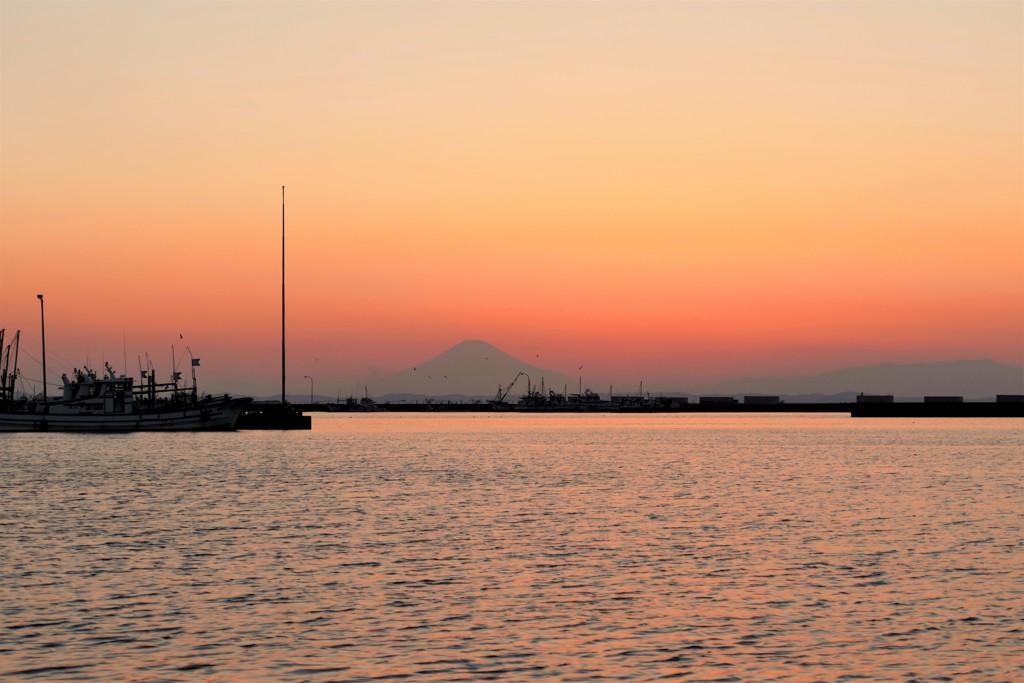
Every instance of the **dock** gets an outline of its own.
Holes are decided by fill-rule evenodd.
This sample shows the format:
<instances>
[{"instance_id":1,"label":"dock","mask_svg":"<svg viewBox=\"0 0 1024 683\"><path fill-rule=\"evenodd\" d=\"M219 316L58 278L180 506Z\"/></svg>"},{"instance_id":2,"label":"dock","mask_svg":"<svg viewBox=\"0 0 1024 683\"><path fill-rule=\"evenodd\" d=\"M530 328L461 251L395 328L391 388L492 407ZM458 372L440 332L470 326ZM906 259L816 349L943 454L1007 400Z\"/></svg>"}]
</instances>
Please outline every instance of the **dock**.
<instances>
[{"instance_id":1,"label":"dock","mask_svg":"<svg viewBox=\"0 0 1024 683\"><path fill-rule=\"evenodd\" d=\"M482 401L480 402L376 403L372 411L342 404L294 404L295 409L304 413L336 412L341 413L388 412L403 413L434 413L438 412L519 414L598 413L621 414L661 413L668 414L705 414L720 413L743 414L790 413L843 413L860 418L1024 418L1024 402L914 402L766 403L713 402L697 403L662 402L642 406L568 407L537 408L521 409L514 404L498 404Z\"/></svg>"},{"instance_id":2,"label":"dock","mask_svg":"<svg viewBox=\"0 0 1024 683\"><path fill-rule=\"evenodd\" d=\"M252 403L240 416L235 426L235 430L312 430L312 417L304 414L303 406L288 404L283 405L278 403Z\"/></svg>"}]
</instances>

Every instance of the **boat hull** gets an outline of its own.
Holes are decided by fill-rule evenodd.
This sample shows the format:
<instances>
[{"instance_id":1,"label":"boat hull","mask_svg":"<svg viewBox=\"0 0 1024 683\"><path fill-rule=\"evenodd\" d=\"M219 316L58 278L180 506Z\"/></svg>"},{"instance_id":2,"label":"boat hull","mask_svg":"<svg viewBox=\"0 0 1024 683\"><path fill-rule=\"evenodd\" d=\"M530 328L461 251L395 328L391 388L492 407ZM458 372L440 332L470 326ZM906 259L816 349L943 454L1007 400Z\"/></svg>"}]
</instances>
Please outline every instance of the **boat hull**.
<instances>
[{"instance_id":1,"label":"boat hull","mask_svg":"<svg viewBox=\"0 0 1024 683\"><path fill-rule=\"evenodd\" d=\"M38 407L33 411L0 412L0 432L48 431L53 432L124 432L147 431L196 431L233 430L243 409L252 401L248 398L225 398L201 401L194 405L145 409L123 414L85 414L62 411L56 406L46 410Z\"/></svg>"}]
</instances>

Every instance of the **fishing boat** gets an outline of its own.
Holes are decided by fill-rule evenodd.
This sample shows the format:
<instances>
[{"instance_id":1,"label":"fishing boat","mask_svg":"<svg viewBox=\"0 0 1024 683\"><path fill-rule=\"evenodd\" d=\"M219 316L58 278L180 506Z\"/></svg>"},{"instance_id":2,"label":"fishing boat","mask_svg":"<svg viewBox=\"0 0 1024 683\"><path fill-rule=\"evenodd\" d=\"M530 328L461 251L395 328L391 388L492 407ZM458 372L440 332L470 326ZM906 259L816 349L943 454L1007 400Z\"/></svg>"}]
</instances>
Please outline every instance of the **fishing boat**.
<instances>
[{"instance_id":1,"label":"fishing boat","mask_svg":"<svg viewBox=\"0 0 1024 683\"><path fill-rule=\"evenodd\" d=\"M15 397L15 381L18 376L17 356L19 332L7 347L0 361L0 432L30 431L97 432L233 430L239 417L252 398L200 395L196 389L194 368L192 387L180 386L180 373L174 371L170 382L156 383L153 370L142 371L142 382L136 386L135 378L119 375L107 363L102 377L89 368L75 369L70 377L62 375L63 391L60 397L47 397L45 389L42 397ZM198 359L192 359L193 368L199 365ZM3 338L0 330L0 346Z\"/></svg>"},{"instance_id":2,"label":"fishing boat","mask_svg":"<svg viewBox=\"0 0 1024 683\"><path fill-rule=\"evenodd\" d=\"M518 411L549 412L607 412L617 410L618 406L610 400L603 400L598 393L583 388L581 377L579 393L574 394L558 393L552 390L545 391L543 377L539 389L530 386L528 377L527 393L521 396L514 409Z\"/></svg>"},{"instance_id":3,"label":"fishing boat","mask_svg":"<svg viewBox=\"0 0 1024 683\"><path fill-rule=\"evenodd\" d=\"M343 403L339 401L333 404L326 404L329 412L375 412L381 410L374 400L367 395L358 399L350 396Z\"/></svg>"}]
</instances>

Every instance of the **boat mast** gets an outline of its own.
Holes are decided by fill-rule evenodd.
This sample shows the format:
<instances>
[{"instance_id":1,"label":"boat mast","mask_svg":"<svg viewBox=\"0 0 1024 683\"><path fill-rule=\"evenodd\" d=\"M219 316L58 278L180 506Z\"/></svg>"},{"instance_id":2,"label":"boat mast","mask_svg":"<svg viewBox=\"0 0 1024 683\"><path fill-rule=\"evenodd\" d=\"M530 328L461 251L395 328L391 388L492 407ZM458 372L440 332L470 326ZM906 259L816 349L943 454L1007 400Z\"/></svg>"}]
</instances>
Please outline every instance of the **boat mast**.
<instances>
[{"instance_id":1,"label":"boat mast","mask_svg":"<svg viewBox=\"0 0 1024 683\"><path fill-rule=\"evenodd\" d=\"M282 186L282 264L281 268L282 274L281 282L282 300L281 310L282 314L282 328L281 351L282 356L281 367L282 405L286 404L285 383L285 186Z\"/></svg>"},{"instance_id":2,"label":"boat mast","mask_svg":"<svg viewBox=\"0 0 1024 683\"><path fill-rule=\"evenodd\" d=\"M12 342L14 349L13 369L9 370L8 374L9 388L10 386L9 397L13 403L15 396L16 379L18 375L18 361L20 346L20 329L15 334L14 338ZM8 345L8 353L11 347ZM7 361L4 363L6 368Z\"/></svg>"},{"instance_id":3,"label":"boat mast","mask_svg":"<svg viewBox=\"0 0 1024 683\"><path fill-rule=\"evenodd\" d=\"M12 341L3 348L3 340L5 336L5 330L0 328L0 345L3 349L2 361L0 361L0 405L5 407L14 402L15 380L17 373L18 342L20 335L20 330L15 333ZM13 370L11 366L11 356L12 348L14 352Z\"/></svg>"},{"instance_id":4,"label":"boat mast","mask_svg":"<svg viewBox=\"0 0 1024 683\"><path fill-rule=\"evenodd\" d=\"M3 354L0 358L0 407L7 406L7 378L10 350L10 346L4 347L3 342L6 330L0 327L0 350ZM13 400L13 391L11 397Z\"/></svg>"}]
</instances>

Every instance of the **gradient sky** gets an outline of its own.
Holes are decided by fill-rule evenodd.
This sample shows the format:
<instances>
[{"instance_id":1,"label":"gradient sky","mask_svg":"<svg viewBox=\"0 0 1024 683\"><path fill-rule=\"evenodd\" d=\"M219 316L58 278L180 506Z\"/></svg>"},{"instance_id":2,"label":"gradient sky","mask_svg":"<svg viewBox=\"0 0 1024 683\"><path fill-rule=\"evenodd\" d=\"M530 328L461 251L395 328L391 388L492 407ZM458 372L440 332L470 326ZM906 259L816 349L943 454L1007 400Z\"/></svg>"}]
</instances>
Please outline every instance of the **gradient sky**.
<instances>
[{"instance_id":1,"label":"gradient sky","mask_svg":"<svg viewBox=\"0 0 1024 683\"><path fill-rule=\"evenodd\" d=\"M23 350L38 357L39 291L45 294L50 375L89 361L137 371L137 356L148 352L163 374L186 342L202 360L206 388L274 394L280 371L280 186L287 185L289 385L299 392L310 374L324 394L349 393L376 375L408 368L465 339L483 339L511 353L566 373L583 364L588 380L676 387L746 375L812 373L854 365L981 358L1024 364L1024 2L25 2L2 0L0 21L0 327L23 330ZM26 376L41 375L23 355Z\"/></svg>"}]
</instances>

